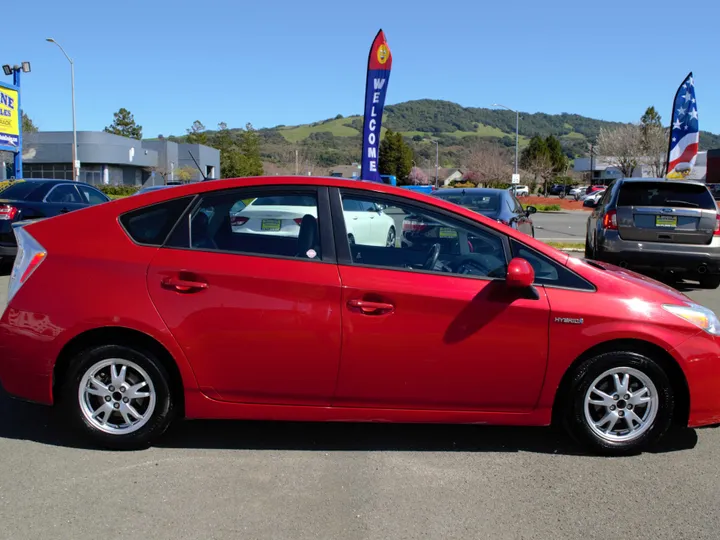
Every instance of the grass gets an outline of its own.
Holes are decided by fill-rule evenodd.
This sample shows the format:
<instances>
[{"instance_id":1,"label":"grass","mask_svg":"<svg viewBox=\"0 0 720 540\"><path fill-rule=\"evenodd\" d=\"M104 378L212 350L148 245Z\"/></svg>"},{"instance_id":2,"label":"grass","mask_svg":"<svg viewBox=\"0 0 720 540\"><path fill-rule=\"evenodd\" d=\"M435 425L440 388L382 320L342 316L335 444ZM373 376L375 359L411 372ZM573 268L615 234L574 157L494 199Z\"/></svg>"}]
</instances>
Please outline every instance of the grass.
<instances>
[{"instance_id":1,"label":"grass","mask_svg":"<svg viewBox=\"0 0 720 540\"><path fill-rule=\"evenodd\" d=\"M304 125L287 128L280 128L279 131L288 142L295 143L305 139L313 133L329 132L336 136L342 137L355 136L360 135L359 131L351 127L344 125L351 122L356 117L347 117L349 118L335 119L314 125Z\"/></svg>"},{"instance_id":2,"label":"grass","mask_svg":"<svg viewBox=\"0 0 720 540\"><path fill-rule=\"evenodd\" d=\"M542 205L544 204L539 204L535 205L530 205L536 208L538 212L551 212L560 211L562 207L558 204Z\"/></svg>"},{"instance_id":3,"label":"grass","mask_svg":"<svg viewBox=\"0 0 720 540\"><path fill-rule=\"evenodd\" d=\"M584 244L580 243L555 242L546 242L548 245L557 249L575 249L584 250Z\"/></svg>"}]
</instances>

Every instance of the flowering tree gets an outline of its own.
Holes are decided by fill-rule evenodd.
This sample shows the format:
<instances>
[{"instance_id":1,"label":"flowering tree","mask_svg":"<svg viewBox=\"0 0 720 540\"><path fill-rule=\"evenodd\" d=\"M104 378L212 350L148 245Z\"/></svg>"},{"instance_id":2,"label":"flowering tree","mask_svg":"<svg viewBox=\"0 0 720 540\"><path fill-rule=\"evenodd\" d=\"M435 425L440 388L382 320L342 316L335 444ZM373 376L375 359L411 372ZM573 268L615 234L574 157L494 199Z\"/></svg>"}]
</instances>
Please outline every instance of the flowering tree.
<instances>
[{"instance_id":1,"label":"flowering tree","mask_svg":"<svg viewBox=\"0 0 720 540\"><path fill-rule=\"evenodd\" d=\"M411 185L428 185L429 181L428 177L423 170L417 167L413 167L409 174L408 179Z\"/></svg>"}]
</instances>

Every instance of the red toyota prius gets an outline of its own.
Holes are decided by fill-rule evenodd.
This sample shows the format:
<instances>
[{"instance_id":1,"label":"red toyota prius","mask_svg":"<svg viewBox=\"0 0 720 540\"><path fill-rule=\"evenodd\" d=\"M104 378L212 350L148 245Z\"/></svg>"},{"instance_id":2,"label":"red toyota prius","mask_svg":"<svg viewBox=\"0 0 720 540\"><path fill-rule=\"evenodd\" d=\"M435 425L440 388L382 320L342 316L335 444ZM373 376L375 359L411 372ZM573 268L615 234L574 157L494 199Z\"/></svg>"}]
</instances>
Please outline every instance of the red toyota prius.
<instances>
[{"instance_id":1,"label":"red toyota prius","mask_svg":"<svg viewBox=\"0 0 720 540\"><path fill-rule=\"evenodd\" d=\"M714 314L669 287L613 265L575 259L495 221L440 199L372 183L331 178L275 177L204 182L127 198L16 228L19 251L10 281L9 302L0 319L0 382L12 396L60 407L66 420L104 447L133 448L149 445L176 419L222 418L267 420L428 422L533 425L563 424L575 438L599 453L634 453L657 441L673 423L692 427L720 423L720 324Z\"/></svg>"}]
</instances>

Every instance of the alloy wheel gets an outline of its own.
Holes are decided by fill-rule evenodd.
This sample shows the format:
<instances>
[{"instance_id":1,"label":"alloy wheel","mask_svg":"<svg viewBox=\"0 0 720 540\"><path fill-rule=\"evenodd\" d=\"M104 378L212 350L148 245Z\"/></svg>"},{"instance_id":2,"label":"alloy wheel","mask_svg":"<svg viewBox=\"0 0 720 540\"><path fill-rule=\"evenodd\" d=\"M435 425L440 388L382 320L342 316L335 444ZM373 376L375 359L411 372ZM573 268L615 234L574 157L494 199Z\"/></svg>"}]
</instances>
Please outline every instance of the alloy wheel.
<instances>
[{"instance_id":1,"label":"alloy wheel","mask_svg":"<svg viewBox=\"0 0 720 540\"><path fill-rule=\"evenodd\" d=\"M78 397L81 411L86 421L98 430L113 435L122 435L134 432L143 427L151 418L157 402L157 395L152 380L145 370L132 361L112 358L97 362L86 371L81 380L78 390Z\"/></svg>"},{"instance_id":2,"label":"alloy wheel","mask_svg":"<svg viewBox=\"0 0 720 540\"><path fill-rule=\"evenodd\" d=\"M620 367L606 370L592 382L584 398L584 415L587 423L593 433L604 440L612 442L627 442L635 440L651 428L658 413L659 401L657 390L652 380L644 373L636 369L627 367Z\"/></svg>"}]
</instances>

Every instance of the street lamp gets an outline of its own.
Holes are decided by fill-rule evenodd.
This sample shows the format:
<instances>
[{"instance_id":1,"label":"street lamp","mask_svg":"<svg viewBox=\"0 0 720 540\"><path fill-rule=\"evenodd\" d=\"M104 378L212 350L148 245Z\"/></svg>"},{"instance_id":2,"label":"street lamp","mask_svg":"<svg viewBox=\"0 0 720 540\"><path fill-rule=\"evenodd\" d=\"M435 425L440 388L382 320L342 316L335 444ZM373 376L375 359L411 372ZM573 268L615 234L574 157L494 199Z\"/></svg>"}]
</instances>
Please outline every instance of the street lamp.
<instances>
[{"instance_id":1,"label":"street lamp","mask_svg":"<svg viewBox=\"0 0 720 540\"><path fill-rule=\"evenodd\" d=\"M78 153L77 148L77 140L76 123L75 104L74 77L74 61L70 58L61 45L52 38L47 38L45 40L58 46L61 51L69 62L71 70L71 87L72 109L73 137L72 158L73 176L73 180L78 181L79 179Z\"/></svg>"},{"instance_id":2,"label":"street lamp","mask_svg":"<svg viewBox=\"0 0 720 540\"><path fill-rule=\"evenodd\" d=\"M436 144L436 169L435 184L435 188L438 189L439 187L439 143L437 139L429 139Z\"/></svg>"},{"instance_id":3,"label":"street lamp","mask_svg":"<svg viewBox=\"0 0 720 540\"><path fill-rule=\"evenodd\" d=\"M514 172L517 176L518 172L518 161L519 139L519 112L501 104L495 103L492 105L495 107L500 107L505 109L516 114L516 132L515 165Z\"/></svg>"}]
</instances>

